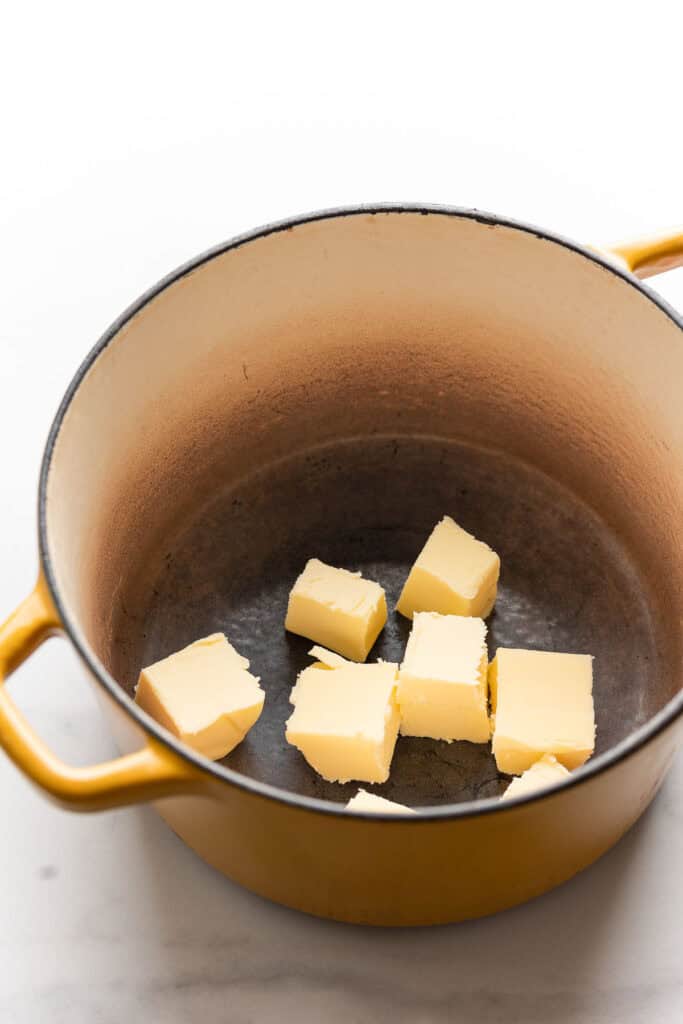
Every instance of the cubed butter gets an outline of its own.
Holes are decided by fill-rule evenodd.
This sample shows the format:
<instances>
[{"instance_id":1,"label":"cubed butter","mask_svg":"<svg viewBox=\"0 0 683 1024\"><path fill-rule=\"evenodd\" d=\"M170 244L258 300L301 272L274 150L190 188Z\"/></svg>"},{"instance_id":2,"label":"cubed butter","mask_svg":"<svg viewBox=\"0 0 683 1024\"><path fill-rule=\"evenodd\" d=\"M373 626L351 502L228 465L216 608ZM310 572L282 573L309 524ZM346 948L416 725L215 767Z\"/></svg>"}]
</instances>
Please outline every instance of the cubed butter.
<instances>
[{"instance_id":1,"label":"cubed butter","mask_svg":"<svg viewBox=\"0 0 683 1024\"><path fill-rule=\"evenodd\" d=\"M361 574L330 566L317 559L311 559L307 563L302 574L298 577L290 594L285 624L287 630L312 640L356 661L364 661L386 622L387 610L384 589L377 583L363 578Z\"/></svg>"},{"instance_id":2,"label":"cubed butter","mask_svg":"<svg viewBox=\"0 0 683 1024\"><path fill-rule=\"evenodd\" d=\"M189 746L212 759L222 758L240 743L261 714L265 696L258 679L248 671L249 661L237 653L221 632L196 641L185 648L143 669L140 674L135 695L136 702L157 721Z\"/></svg>"},{"instance_id":3,"label":"cubed butter","mask_svg":"<svg viewBox=\"0 0 683 1024\"><path fill-rule=\"evenodd\" d=\"M398 732L399 714L396 697L398 665L380 662L375 664L349 664L339 667L310 666L300 674L290 697L294 710L286 725L286 740L299 749L309 764L328 781L346 782L353 780L375 783L387 781Z\"/></svg>"},{"instance_id":4,"label":"cubed butter","mask_svg":"<svg viewBox=\"0 0 683 1024\"><path fill-rule=\"evenodd\" d=\"M554 785L569 777L570 773L553 755L547 754L537 761L519 777L513 780L502 795L502 799L522 796Z\"/></svg>"},{"instance_id":5,"label":"cubed butter","mask_svg":"<svg viewBox=\"0 0 683 1024\"><path fill-rule=\"evenodd\" d=\"M309 656L315 658L318 663L327 668L336 668L343 667L352 663L346 659L318 645L314 645L309 651Z\"/></svg>"},{"instance_id":6,"label":"cubed butter","mask_svg":"<svg viewBox=\"0 0 683 1024\"><path fill-rule=\"evenodd\" d=\"M430 612L416 612L399 676L398 698L401 716L400 730L402 735L447 740L467 740L478 743L488 742L489 738L486 626L481 618L446 615Z\"/></svg>"},{"instance_id":7,"label":"cubed butter","mask_svg":"<svg viewBox=\"0 0 683 1024\"><path fill-rule=\"evenodd\" d=\"M402 815L406 814L410 815L415 813L414 810L404 805L400 804L370 793L360 788L358 792L354 797L350 799L346 805L346 809L354 811Z\"/></svg>"},{"instance_id":8,"label":"cubed butter","mask_svg":"<svg viewBox=\"0 0 683 1024\"><path fill-rule=\"evenodd\" d=\"M411 619L416 611L432 611L447 614L484 618L490 613L495 603L501 560L493 550L458 526L451 517L445 516L435 527L412 568L397 604L397 611Z\"/></svg>"},{"instance_id":9,"label":"cubed butter","mask_svg":"<svg viewBox=\"0 0 683 1024\"><path fill-rule=\"evenodd\" d=\"M492 747L499 770L511 774L521 774L545 754L552 754L570 771L582 764L594 753L595 725L592 692L592 658L588 655L555 653L526 650L499 648L489 668L489 683L494 724Z\"/></svg>"}]
</instances>

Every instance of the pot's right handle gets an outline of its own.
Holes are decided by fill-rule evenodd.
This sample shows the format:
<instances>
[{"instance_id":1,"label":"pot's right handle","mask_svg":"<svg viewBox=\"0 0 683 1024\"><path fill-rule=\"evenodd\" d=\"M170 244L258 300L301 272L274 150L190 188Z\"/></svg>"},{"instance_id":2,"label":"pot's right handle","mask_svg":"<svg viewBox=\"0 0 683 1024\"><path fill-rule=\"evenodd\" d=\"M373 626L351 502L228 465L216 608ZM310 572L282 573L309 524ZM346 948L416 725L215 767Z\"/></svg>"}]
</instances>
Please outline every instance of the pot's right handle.
<instances>
[{"instance_id":1,"label":"pot's right handle","mask_svg":"<svg viewBox=\"0 0 683 1024\"><path fill-rule=\"evenodd\" d=\"M0 745L15 764L42 792L67 809L82 811L106 809L200 790L203 786L201 772L153 737L147 737L146 745L140 750L105 763L86 767L72 767L58 760L36 734L11 699L3 682L47 637L60 631L61 625L42 577L33 592L0 627Z\"/></svg>"},{"instance_id":2,"label":"pot's right handle","mask_svg":"<svg viewBox=\"0 0 683 1024\"><path fill-rule=\"evenodd\" d=\"M683 266L683 229L678 229L667 233L615 246L599 248L601 253L641 279Z\"/></svg>"}]
</instances>

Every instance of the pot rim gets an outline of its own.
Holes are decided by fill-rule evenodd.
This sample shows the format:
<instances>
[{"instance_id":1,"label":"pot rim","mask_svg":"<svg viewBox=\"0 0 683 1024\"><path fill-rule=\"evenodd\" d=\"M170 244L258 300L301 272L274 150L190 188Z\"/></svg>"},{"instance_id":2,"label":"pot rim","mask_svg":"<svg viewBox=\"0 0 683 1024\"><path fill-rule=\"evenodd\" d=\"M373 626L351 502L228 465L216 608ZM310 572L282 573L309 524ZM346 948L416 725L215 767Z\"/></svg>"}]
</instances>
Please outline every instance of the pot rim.
<instances>
[{"instance_id":1,"label":"pot rim","mask_svg":"<svg viewBox=\"0 0 683 1024\"><path fill-rule=\"evenodd\" d=\"M42 458L38 492L38 524L39 556L46 581L64 632L93 676L109 695L142 729L183 759L215 779L232 784L251 793L302 809L351 817L343 804L304 796L245 776L192 750L165 730L130 698L95 655L61 597L52 562L47 537L47 484L56 442L67 411L87 373L125 324L164 290L199 267L224 253L273 234L314 222L361 215L414 214L454 217L477 222L487 226L509 228L561 246L585 258L621 279L642 294L683 331L683 318L664 299L629 272L609 260L605 255L550 231L522 222L478 210L438 204L410 203L372 203L330 208L279 220L233 237L212 247L173 270L135 300L104 332L79 366L65 392L51 425ZM466 818L494 812L503 813L520 805L551 798L563 790L583 783L612 768L638 751L673 723L683 713L683 693L682 689L650 719L618 744L587 762L561 784L539 792L504 801L497 797L420 809L420 814L410 819L411 824L426 821ZM359 816L406 823L400 816L355 813Z\"/></svg>"}]
</instances>

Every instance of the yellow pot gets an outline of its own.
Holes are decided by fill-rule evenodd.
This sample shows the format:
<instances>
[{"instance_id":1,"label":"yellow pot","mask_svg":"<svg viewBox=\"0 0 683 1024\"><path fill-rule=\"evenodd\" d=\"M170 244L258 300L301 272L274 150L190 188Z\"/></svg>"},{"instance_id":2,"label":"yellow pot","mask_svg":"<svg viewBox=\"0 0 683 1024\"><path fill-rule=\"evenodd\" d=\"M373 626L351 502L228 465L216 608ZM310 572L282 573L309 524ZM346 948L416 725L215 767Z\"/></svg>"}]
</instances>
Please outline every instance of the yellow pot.
<instances>
[{"instance_id":1,"label":"yellow pot","mask_svg":"<svg viewBox=\"0 0 683 1024\"><path fill-rule=\"evenodd\" d=\"M71 810L95 810L151 800L173 829L208 862L250 889L294 908L347 921L400 925L446 922L483 915L520 903L566 880L612 846L654 797L680 741L683 566L680 525L683 491L683 344L681 319L637 279L683 263L683 234L600 252L500 218L447 208L379 207L332 211L278 224L218 247L169 276L124 313L92 350L65 395L47 441L39 494L40 579L34 591L0 629L0 677L6 677L48 634L65 632L81 656L122 751L120 759L90 768L70 768L51 755L0 688L0 743L19 768L53 799ZM502 781L484 750L403 740L387 794L421 805L421 813L408 819L345 812L346 793L317 781L282 740L281 718L303 649L276 627L288 578L303 552L368 565L397 585L421 534L446 511L484 525L504 555L501 597L491 630L494 640L547 646L572 644L596 654L597 754L564 785L543 794L499 803ZM212 764L178 743L134 704L130 696L139 665L216 627L243 641L268 693L267 713L233 757ZM392 625L380 650L395 654L404 636Z\"/></svg>"}]
</instances>

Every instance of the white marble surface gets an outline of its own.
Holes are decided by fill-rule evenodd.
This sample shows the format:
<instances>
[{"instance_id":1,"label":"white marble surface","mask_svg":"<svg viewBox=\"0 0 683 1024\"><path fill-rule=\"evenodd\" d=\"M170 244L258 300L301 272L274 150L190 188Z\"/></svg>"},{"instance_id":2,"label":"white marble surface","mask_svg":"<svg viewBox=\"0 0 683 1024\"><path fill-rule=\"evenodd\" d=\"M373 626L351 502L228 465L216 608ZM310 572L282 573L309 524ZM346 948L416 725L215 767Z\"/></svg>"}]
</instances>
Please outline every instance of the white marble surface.
<instances>
[{"instance_id":1,"label":"white marble surface","mask_svg":"<svg viewBox=\"0 0 683 1024\"><path fill-rule=\"evenodd\" d=\"M541 4L459 6L423 4L419 9L424 34L392 4L363 5L343 23L310 4L253 5L247 20L205 5L144 5L121 3L106 17L93 4L16 5L4 24L0 87L4 97L0 170L0 614L5 614L30 587L35 570L35 483L42 444L58 399L81 357L116 314L159 275L209 244L273 217L343 202L408 198L478 205L596 242L631 236L681 221L678 41L674 4L574 4L564 17ZM0 947L0 1021L9 1024L184 1024L187 1020L245 1022L483 1022L487 1024L672 1024L683 1019L682 927L683 760L679 759L653 808L615 850L579 879L528 906L479 923L421 931L372 931L313 920L264 903L211 872L146 808L81 818L53 809L0 757ZM62 756L77 764L97 761L115 753L70 648L59 640L48 643L8 684L35 727ZM657 280L657 287L683 309L682 271ZM638 84L624 75L637 53ZM657 83L657 103L642 82Z\"/></svg>"}]
</instances>

